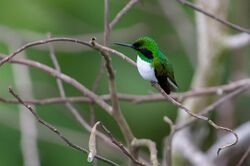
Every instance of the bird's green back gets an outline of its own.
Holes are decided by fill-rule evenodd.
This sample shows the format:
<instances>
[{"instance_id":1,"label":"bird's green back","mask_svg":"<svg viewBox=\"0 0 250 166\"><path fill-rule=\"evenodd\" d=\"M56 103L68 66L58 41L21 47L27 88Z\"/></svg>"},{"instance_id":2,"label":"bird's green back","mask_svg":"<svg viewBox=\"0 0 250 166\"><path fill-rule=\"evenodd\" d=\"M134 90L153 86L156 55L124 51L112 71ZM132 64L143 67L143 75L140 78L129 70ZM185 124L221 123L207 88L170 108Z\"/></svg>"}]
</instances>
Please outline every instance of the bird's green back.
<instances>
[{"instance_id":1,"label":"bird's green back","mask_svg":"<svg viewBox=\"0 0 250 166\"><path fill-rule=\"evenodd\" d=\"M173 66L172 64L164 54L159 50L158 51L158 52L156 56L155 56L153 61L152 64L158 75L160 75L167 76L173 83L177 85L175 80Z\"/></svg>"}]
</instances>

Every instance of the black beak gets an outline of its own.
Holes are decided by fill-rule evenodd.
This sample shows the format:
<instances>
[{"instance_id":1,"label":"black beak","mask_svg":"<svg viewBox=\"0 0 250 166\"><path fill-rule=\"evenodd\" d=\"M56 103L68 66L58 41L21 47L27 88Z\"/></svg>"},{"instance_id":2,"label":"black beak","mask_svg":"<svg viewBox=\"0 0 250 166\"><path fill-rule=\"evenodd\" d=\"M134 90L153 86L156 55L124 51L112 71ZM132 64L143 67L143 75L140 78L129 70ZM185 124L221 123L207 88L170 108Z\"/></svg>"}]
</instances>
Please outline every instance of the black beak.
<instances>
[{"instance_id":1,"label":"black beak","mask_svg":"<svg viewBox=\"0 0 250 166\"><path fill-rule=\"evenodd\" d=\"M135 47L131 44L123 43L119 43L115 42L114 44L126 47L133 48Z\"/></svg>"}]
</instances>

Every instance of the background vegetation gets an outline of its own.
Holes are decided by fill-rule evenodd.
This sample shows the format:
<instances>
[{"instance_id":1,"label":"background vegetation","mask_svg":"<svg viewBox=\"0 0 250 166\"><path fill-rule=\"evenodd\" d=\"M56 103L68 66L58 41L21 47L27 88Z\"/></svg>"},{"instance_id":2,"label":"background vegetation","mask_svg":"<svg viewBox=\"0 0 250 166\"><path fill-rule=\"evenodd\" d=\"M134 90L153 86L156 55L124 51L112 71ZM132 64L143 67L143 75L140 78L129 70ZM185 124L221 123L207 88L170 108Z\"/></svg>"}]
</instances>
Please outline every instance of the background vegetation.
<instances>
[{"instance_id":1,"label":"background vegetation","mask_svg":"<svg viewBox=\"0 0 250 166\"><path fill-rule=\"evenodd\" d=\"M99 0L76 0L72 1L62 0L24 0L20 1L14 0L1 0L0 11L0 53L8 55L20 46L14 43L19 40L22 44L35 40L46 38L49 31L53 36L71 36L89 40L91 36L96 36L98 41L102 42L104 2ZM145 35L153 37L159 44L162 50L174 64L176 78L181 92L189 90L192 77L197 66L195 36L190 35L191 49L194 54L190 55L185 49L177 33L177 29L169 17L165 15L164 10L158 1L143 0L127 13L111 33L111 42L132 42L139 37ZM163 116L167 116L175 121L178 111L171 103L160 102L136 104L127 102L121 102L121 109L130 127L137 138L148 138L156 142L159 158L162 156L163 138L169 134L169 127L163 121ZM0 165L12 166L23 165L23 160L20 145L19 113L17 105L0 103ZM60 45L56 51L57 57L63 72L76 79L87 87L91 88L98 72L101 61L101 57L98 52L88 49L77 47L75 52L73 47L65 52ZM87 156L64 145L58 137L39 124L38 131L38 146L41 165L93 165L86 161ZM68 137L78 144L87 147L89 133L83 130L62 103L54 105L36 106L39 115L65 132ZM112 61L116 74L117 89L119 93L138 94L149 94L157 92L149 83L141 78L135 68L117 57L113 57ZM219 84L227 83L233 80L249 77L250 68L249 46L232 51L225 51L223 61L224 73ZM43 72L36 70L30 70L34 97L38 99L59 96L55 79ZM229 20L244 27L250 27L250 7L249 0L231 1L229 8ZM232 124L233 128L249 120L250 113L248 105L250 97L245 95L233 102ZM5 65L0 68L0 97L11 98L8 92L8 86L25 86L14 77L11 65ZM96 112L96 119L102 121L118 140L123 140L120 130L115 121L100 108L95 106ZM26 51L27 58L52 66L47 46L31 48ZM110 19L114 17L127 2L123 1L110 0ZM194 11L177 4L186 14L186 18L194 27L195 23ZM108 94L107 78L106 73L97 90L97 94ZM89 104L75 104L84 118L89 119ZM205 149L211 145L216 133L213 131L208 134L202 143ZM100 148L105 148L106 153L111 155L107 157L121 164L124 159L110 152L108 148L99 144ZM130 50L119 48L110 43L110 47L117 49L135 60L135 53ZM70 86L65 84L67 96L80 96L81 94ZM222 119L218 118L216 122L220 123ZM235 31L227 29L230 33ZM105 165L101 161L99 165Z\"/></svg>"}]
</instances>

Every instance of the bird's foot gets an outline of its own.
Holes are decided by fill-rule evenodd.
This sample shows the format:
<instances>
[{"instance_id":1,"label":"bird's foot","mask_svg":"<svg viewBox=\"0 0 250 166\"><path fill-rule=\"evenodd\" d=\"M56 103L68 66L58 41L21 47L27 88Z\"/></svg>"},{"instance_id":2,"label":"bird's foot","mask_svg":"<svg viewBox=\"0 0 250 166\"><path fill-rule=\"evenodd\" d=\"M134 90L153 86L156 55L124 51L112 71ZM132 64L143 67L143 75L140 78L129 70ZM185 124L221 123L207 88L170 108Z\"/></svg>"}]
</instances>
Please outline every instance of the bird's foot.
<instances>
[{"instance_id":1,"label":"bird's foot","mask_svg":"<svg viewBox=\"0 0 250 166\"><path fill-rule=\"evenodd\" d=\"M154 86L158 83L155 81L151 81L151 85Z\"/></svg>"}]
</instances>

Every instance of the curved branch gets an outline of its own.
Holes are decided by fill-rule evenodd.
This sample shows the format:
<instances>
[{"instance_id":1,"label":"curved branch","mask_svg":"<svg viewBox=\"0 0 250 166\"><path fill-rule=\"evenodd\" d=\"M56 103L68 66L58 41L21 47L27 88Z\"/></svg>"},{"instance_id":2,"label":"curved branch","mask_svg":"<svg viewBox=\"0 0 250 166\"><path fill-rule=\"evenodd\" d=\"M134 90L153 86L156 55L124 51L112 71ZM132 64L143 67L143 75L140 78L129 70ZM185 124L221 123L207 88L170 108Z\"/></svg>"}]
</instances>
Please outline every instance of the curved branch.
<instances>
[{"instance_id":1,"label":"curved branch","mask_svg":"<svg viewBox=\"0 0 250 166\"><path fill-rule=\"evenodd\" d=\"M112 107L109 105L102 99L94 93L81 84L79 82L65 74L61 73L54 69L38 62L30 60L23 60L19 59L19 60L12 59L11 62L29 66L39 69L55 77L60 79L76 88L77 89L87 97L98 105L111 115L112 113Z\"/></svg>"}]
</instances>

